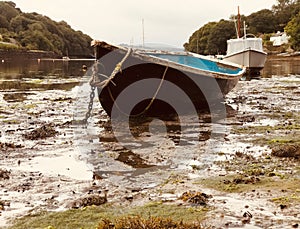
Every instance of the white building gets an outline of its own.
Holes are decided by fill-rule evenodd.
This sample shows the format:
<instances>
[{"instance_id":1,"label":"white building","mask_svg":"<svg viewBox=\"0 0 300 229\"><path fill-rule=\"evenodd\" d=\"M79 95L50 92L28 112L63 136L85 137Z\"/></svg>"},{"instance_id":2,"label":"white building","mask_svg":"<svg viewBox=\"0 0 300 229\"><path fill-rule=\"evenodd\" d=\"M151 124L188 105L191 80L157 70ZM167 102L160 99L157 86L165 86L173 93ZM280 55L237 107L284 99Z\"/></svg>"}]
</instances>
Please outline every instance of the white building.
<instances>
[{"instance_id":1,"label":"white building","mask_svg":"<svg viewBox=\"0 0 300 229\"><path fill-rule=\"evenodd\" d=\"M270 41L273 42L273 46L280 46L284 44L287 44L290 37L291 36L286 36L288 35L284 32L282 32L278 31L274 36L270 37Z\"/></svg>"}]
</instances>

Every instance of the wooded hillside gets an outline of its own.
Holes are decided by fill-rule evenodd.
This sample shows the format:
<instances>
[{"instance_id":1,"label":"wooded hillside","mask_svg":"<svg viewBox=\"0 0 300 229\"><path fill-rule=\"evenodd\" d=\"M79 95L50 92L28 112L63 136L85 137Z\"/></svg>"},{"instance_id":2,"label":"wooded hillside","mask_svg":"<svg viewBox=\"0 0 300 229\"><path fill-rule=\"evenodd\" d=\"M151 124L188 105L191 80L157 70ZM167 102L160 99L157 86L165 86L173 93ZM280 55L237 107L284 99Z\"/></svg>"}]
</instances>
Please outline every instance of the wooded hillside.
<instances>
[{"instance_id":1,"label":"wooded hillside","mask_svg":"<svg viewBox=\"0 0 300 229\"><path fill-rule=\"evenodd\" d=\"M91 37L85 34L80 31L76 31L69 26L65 21L56 22L48 17L37 13L23 13L21 9L17 8L15 3L10 1L0 1L0 49L17 49L38 50L51 51L63 56L90 56L92 52L90 47Z\"/></svg>"},{"instance_id":2,"label":"wooded hillside","mask_svg":"<svg viewBox=\"0 0 300 229\"><path fill-rule=\"evenodd\" d=\"M272 10L267 9L263 9L248 16L241 15L241 21L246 23L247 27L247 33L253 34L257 36L262 36L265 40L267 42L272 34L278 31L285 31L290 37L290 47L296 51L300 50L300 0L277 0L277 4L272 6ZM231 15L228 21L223 19L218 22L209 22L194 32L190 37L188 42L184 44L184 48L188 51L206 55L209 54L213 55L218 54L226 54L227 40L232 38L236 38L236 31L234 22L237 18L237 15Z\"/></svg>"}]
</instances>

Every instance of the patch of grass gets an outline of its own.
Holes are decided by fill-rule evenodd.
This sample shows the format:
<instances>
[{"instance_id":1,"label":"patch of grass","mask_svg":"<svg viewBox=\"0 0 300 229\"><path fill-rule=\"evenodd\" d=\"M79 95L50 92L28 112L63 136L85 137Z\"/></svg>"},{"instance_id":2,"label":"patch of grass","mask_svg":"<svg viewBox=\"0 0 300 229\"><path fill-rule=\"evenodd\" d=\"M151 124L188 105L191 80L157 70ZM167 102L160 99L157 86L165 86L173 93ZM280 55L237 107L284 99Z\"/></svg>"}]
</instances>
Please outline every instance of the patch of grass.
<instances>
[{"instance_id":1,"label":"patch of grass","mask_svg":"<svg viewBox=\"0 0 300 229\"><path fill-rule=\"evenodd\" d=\"M271 199L271 201L277 204L281 205L298 204L300 203L300 192L298 191L299 192L295 193L289 195L281 196Z\"/></svg>"},{"instance_id":2,"label":"patch of grass","mask_svg":"<svg viewBox=\"0 0 300 229\"><path fill-rule=\"evenodd\" d=\"M282 116L283 118L288 119L292 118L296 115L292 112L290 110L289 112L285 112Z\"/></svg>"},{"instance_id":3,"label":"patch of grass","mask_svg":"<svg viewBox=\"0 0 300 229\"><path fill-rule=\"evenodd\" d=\"M208 188L217 190L219 191L232 193L233 192L238 193L243 192L250 191L254 189L259 186L256 182L256 184L248 184L240 183L238 184L234 182L234 180L239 179L241 179L241 175L230 175L226 176L219 176L208 178L202 179L194 183L199 184L200 184ZM258 182L261 184L262 181Z\"/></svg>"},{"instance_id":4,"label":"patch of grass","mask_svg":"<svg viewBox=\"0 0 300 229\"><path fill-rule=\"evenodd\" d=\"M19 120L14 119L10 119L8 120L4 120L1 122L8 124L19 124L22 122Z\"/></svg>"},{"instance_id":5,"label":"patch of grass","mask_svg":"<svg viewBox=\"0 0 300 229\"><path fill-rule=\"evenodd\" d=\"M109 229L107 228L122 229L128 228L133 229L139 229L143 228L152 229L164 228L177 229L199 229L203 228L199 222L197 224L196 222L190 223L176 222L169 218L153 217L144 218L140 217L125 217L123 218L117 219L115 223L112 222L108 220L103 220L99 225L97 229Z\"/></svg>"},{"instance_id":6,"label":"patch of grass","mask_svg":"<svg viewBox=\"0 0 300 229\"><path fill-rule=\"evenodd\" d=\"M295 123L295 124L280 125L272 126L253 126L239 127L234 129L234 132L238 134L263 134L267 132L272 132L280 130L300 130L300 124Z\"/></svg>"},{"instance_id":7,"label":"patch of grass","mask_svg":"<svg viewBox=\"0 0 300 229\"><path fill-rule=\"evenodd\" d=\"M13 50L22 49L17 45L9 43L6 43L0 42L0 49L9 50Z\"/></svg>"},{"instance_id":8,"label":"patch of grass","mask_svg":"<svg viewBox=\"0 0 300 229\"><path fill-rule=\"evenodd\" d=\"M299 142L300 144L300 139L298 138L288 138L284 137L286 138L280 137L282 138L275 138L268 140L268 144L270 145L279 144L297 143Z\"/></svg>"},{"instance_id":9,"label":"patch of grass","mask_svg":"<svg viewBox=\"0 0 300 229\"><path fill-rule=\"evenodd\" d=\"M27 104L22 107L27 110L36 108L38 106L35 104Z\"/></svg>"},{"instance_id":10,"label":"patch of grass","mask_svg":"<svg viewBox=\"0 0 300 229\"><path fill-rule=\"evenodd\" d=\"M256 138L251 139L250 141L257 144L263 145L267 145L272 147L277 145L288 144L300 144L300 140L297 133L293 132L289 134L287 133L286 133L279 136L268 136Z\"/></svg>"},{"instance_id":11,"label":"patch of grass","mask_svg":"<svg viewBox=\"0 0 300 229\"><path fill-rule=\"evenodd\" d=\"M186 177L181 174L173 173L171 173L169 177L160 185L163 186L164 186L168 184L176 184L183 183L185 178Z\"/></svg>"},{"instance_id":12,"label":"patch of grass","mask_svg":"<svg viewBox=\"0 0 300 229\"><path fill-rule=\"evenodd\" d=\"M205 217L206 212L210 209L206 207L192 207L180 206L172 204L164 204L161 202L151 202L141 207L139 207L133 208L130 212L131 215L138 215L142 217L147 217L152 216L157 217L170 218L178 222L181 221L187 222L200 221L204 219Z\"/></svg>"},{"instance_id":13,"label":"patch of grass","mask_svg":"<svg viewBox=\"0 0 300 229\"><path fill-rule=\"evenodd\" d=\"M37 214L29 215L17 220L11 228L12 229L35 229L58 228L96 228L99 222L104 218L109 217L114 214L111 209L107 209L103 207L88 207L82 209L74 210L70 210L62 212L57 212L53 213L47 212L42 212Z\"/></svg>"},{"instance_id":14,"label":"patch of grass","mask_svg":"<svg viewBox=\"0 0 300 229\"><path fill-rule=\"evenodd\" d=\"M270 155L266 155L256 158L250 155L241 153L237 153L232 160L222 161L218 163L220 167L227 171L228 175L224 176L216 176L198 180L197 183L216 190L227 192L246 192L258 189L263 190L275 190L279 191L282 189L288 190L292 193L299 189L300 185L300 167L299 162L295 159L271 157Z\"/></svg>"},{"instance_id":15,"label":"patch of grass","mask_svg":"<svg viewBox=\"0 0 300 229\"><path fill-rule=\"evenodd\" d=\"M96 206L86 207L81 209L69 210L62 212L43 212L36 214L26 216L15 221L13 225L9 229L35 229L56 228L54 229L63 228L75 228L94 229L98 227L100 229L106 227L100 227L101 223L106 222L118 223L125 219L130 219L130 216L135 222L138 218L142 222L147 222L150 224L153 220L158 222L161 220L164 222L171 222L175 225L181 222L184 223L190 223L191 226L194 222L199 223L205 218L206 212L210 209L203 207L194 207L180 206L173 204L165 204L161 202L151 202L146 205L132 208L126 207L115 206L108 204L97 207ZM149 221L145 221L145 219L153 219ZM160 228L158 227L146 227L149 228ZM190 227L182 227L186 229Z\"/></svg>"},{"instance_id":16,"label":"patch of grass","mask_svg":"<svg viewBox=\"0 0 300 229\"><path fill-rule=\"evenodd\" d=\"M44 80L40 79L33 79L29 82L35 84L40 84L44 82Z\"/></svg>"},{"instance_id":17,"label":"patch of grass","mask_svg":"<svg viewBox=\"0 0 300 229\"><path fill-rule=\"evenodd\" d=\"M269 190L281 192L284 189L286 192L293 193L299 190L300 184L300 179L295 178L291 179L281 178L277 176L271 177L265 177L267 176L260 177L259 181L247 184L243 183L237 183L233 182L236 179L240 179L242 175L227 175L229 176L217 177L213 177L200 180L196 183L200 183L206 187L220 191L227 192L234 192L238 193L243 192L249 192L253 190L262 190L267 191ZM231 182L225 182L230 180Z\"/></svg>"}]
</instances>

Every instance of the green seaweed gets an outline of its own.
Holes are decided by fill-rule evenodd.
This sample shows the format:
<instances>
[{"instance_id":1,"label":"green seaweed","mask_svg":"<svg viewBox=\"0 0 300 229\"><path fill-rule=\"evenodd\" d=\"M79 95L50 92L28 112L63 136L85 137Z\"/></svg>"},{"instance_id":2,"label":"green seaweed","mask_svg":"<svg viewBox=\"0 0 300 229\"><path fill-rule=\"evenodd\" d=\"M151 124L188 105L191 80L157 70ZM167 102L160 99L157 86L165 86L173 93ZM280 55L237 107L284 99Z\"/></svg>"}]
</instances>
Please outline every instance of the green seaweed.
<instances>
[{"instance_id":1,"label":"green seaweed","mask_svg":"<svg viewBox=\"0 0 300 229\"><path fill-rule=\"evenodd\" d=\"M115 206L112 204L107 204L100 206L92 206L79 209L74 209L61 212L42 212L35 214L28 215L17 220L13 224L10 228L12 229L39 228L43 229L48 228L82 228L89 229L87 228L95 229L104 220L108 220L113 222L121 218L128 217L139 217L143 218L156 217L163 219L170 219L175 222L186 222L184 223L200 222L204 219L206 214L209 209L205 207L180 206L176 204L165 204L161 202L149 202L143 206L131 207L133 208L127 207Z\"/></svg>"}]
</instances>

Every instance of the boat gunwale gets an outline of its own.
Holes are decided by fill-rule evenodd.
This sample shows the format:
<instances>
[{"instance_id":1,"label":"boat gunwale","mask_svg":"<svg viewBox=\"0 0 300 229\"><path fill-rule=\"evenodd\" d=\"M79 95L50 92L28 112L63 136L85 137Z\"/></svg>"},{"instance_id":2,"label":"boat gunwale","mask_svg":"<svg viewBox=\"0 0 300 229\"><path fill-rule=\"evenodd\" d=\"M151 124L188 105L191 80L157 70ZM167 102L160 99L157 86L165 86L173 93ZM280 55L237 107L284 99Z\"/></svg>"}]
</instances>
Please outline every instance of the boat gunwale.
<instances>
[{"instance_id":1,"label":"boat gunwale","mask_svg":"<svg viewBox=\"0 0 300 229\"><path fill-rule=\"evenodd\" d=\"M258 40L263 41L263 39L259 37L245 37L247 38L243 37L239 37L241 38L236 38L228 39L227 42L229 41L230 42L237 42L242 41L253 40L251 41L255 40Z\"/></svg>"},{"instance_id":2,"label":"boat gunwale","mask_svg":"<svg viewBox=\"0 0 300 229\"><path fill-rule=\"evenodd\" d=\"M251 52L251 51L262 54L266 56L267 56L267 53L261 50L256 49L248 47L249 48L247 48L243 50L238 51L224 56L223 58L226 60L226 59L235 55L236 55L247 52Z\"/></svg>"},{"instance_id":3,"label":"boat gunwale","mask_svg":"<svg viewBox=\"0 0 300 229\"><path fill-rule=\"evenodd\" d=\"M146 61L165 66L174 68L174 69L190 73L197 74L206 75L204 76L220 79L233 79L240 78L246 71L246 67L235 63L229 62L225 60L221 60L189 52L179 53L181 52L161 51L158 52L154 50L130 49L132 51L130 55L135 58ZM207 60L232 68L237 68L242 69L238 73L234 74L224 73L213 71L205 70L185 65L172 61L147 54L145 53L152 53L150 52L157 53L179 55L188 55ZM117 45L112 45L107 43L103 41L94 40L91 44L93 47L100 46L100 48L106 49L112 51L124 52L128 52L129 48ZM104 47L107 45L109 47Z\"/></svg>"},{"instance_id":4,"label":"boat gunwale","mask_svg":"<svg viewBox=\"0 0 300 229\"><path fill-rule=\"evenodd\" d=\"M226 73L222 73L214 71L205 70L186 65L181 64L173 61L162 58L157 57L153 55L149 54L152 51L147 52L143 51L135 50L132 54L134 57L151 62L162 65L174 68L175 69L182 71L196 74L200 74L212 77L214 78L233 79L240 77L245 73L246 69L244 66L225 61L215 59L192 53L188 52L184 53L172 52L162 52L161 54L179 55L186 56L186 55L191 56L198 58L202 58L231 68L237 68L241 69L238 73L234 74ZM161 53L156 52L153 52L153 54L159 54Z\"/></svg>"}]
</instances>

